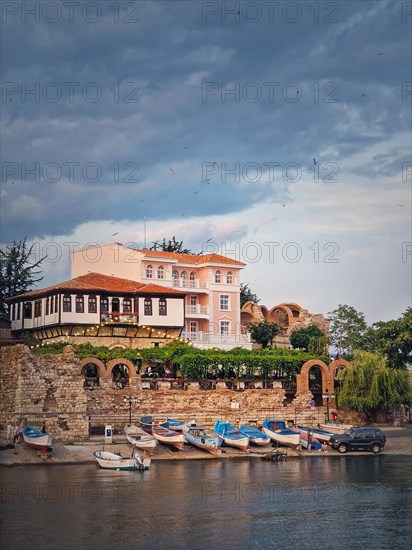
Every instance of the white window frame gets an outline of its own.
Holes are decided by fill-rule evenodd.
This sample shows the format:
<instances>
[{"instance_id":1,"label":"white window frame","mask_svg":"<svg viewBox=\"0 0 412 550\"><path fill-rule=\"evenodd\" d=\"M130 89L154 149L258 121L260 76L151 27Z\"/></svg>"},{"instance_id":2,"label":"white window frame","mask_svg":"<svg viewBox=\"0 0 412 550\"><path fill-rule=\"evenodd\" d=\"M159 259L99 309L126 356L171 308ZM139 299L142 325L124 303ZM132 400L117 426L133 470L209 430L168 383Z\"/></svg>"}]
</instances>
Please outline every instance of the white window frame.
<instances>
[{"instance_id":1,"label":"white window frame","mask_svg":"<svg viewBox=\"0 0 412 550\"><path fill-rule=\"evenodd\" d=\"M230 296L226 294L220 294L219 297L219 310L222 311L230 311ZM225 300L227 303L227 307L222 307L223 303L223 298L227 298L227 301Z\"/></svg>"},{"instance_id":2,"label":"white window frame","mask_svg":"<svg viewBox=\"0 0 412 550\"><path fill-rule=\"evenodd\" d=\"M228 336L230 333L230 321L225 320L221 320L220 323L220 335L223 336Z\"/></svg>"}]
</instances>

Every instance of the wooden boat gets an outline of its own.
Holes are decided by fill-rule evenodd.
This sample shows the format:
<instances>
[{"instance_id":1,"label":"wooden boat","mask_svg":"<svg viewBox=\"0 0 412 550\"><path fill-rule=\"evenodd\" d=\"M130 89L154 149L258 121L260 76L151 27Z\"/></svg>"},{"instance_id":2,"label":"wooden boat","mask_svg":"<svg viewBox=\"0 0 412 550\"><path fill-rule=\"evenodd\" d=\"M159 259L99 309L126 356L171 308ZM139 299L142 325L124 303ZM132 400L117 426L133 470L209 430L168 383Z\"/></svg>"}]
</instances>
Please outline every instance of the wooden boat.
<instances>
[{"instance_id":1,"label":"wooden boat","mask_svg":"<svg viewBox=\"0 0 412 550\"><path fill-rule=\"evenodd\" d=\"M341 422L326 422L328 423L320 424L322 430L329 431L327 432L332 432L332 434L342 434L353 427L352 425L340 423Z\"/></svg>"},{"instance_id":2,"label":"wooden boat","mask_svg":"<svg viewBox=\"0 0 412 550\"><path fill-rule=\"evenodd\" d=\"M331 436L334 435L333 433L328 431L317 428L311 428L311 430L318 441L323 444L327 444L329 441ZM297 428L298 428L300 432L306 432L307 434L308 427L306 427L298 425Z\"/></svg>"},{"instance_id":3,"label":"wooden boat","mask_svg":"<svg viewBox=\"0 0 412 550\"><path fill-rule=\"evenodd\" d=\"M258 429L252 426L248 425L239 425L239 431L243 434L249 438L250 443L254 445L263 446L269 444L271 441L270 437Z\"/></svg>"},{"instance_id":4,"label":"wooden boat","mask_svg":"<svg viewBox=\"0 0 412 550\"><path fill-rule=\"evenodd\" d=\"M187 442L201 449L209 452L217 456L221 455L220 447L222 440L208 432L204 429L195 425L185 425L182 430Z\"/></svg>"},{"instance_id":5,"label":"wooden boat","mask_svg":"<svg viewBox=\"0 0 412 550\"><path fill-rule=\"evenodd\" d=\"M250 437L246 436L229 423L222 422L219 420L217 420L214 427L214 431L218 436L226 445L235 447L240 449L245 452L249 452L249 438Z\"/></svg>"},{"instance_id":6,"label":"wooden boat","mask_svg":"<svg viewBox=\"0 0 412 550\"><path fill-rule=\"evenodd\" d=\"M156 439L153 435L146 432L140 427L133 424L126 424L124 430L127 439L131 444L136 446L139 450L147 451L151 454L153 454L158 443Z\"/></svg>"},{"instance_id":7,"label":"wooden boat","mask_svg":"<svg viewBox=\"0 0 412 550\"><path fill-rule=\"evenodd\" d=\"M194 425L197 423L193 419L187 422L179 420L174 419L167 417L165 423L161 424L166 427L175 431L183 431L184 426L189 426Z\"/></svg>"},{"instance_id":8,"label":"wooden boat","mask_svg":"<svg viewBox=\"0 0 412 550\"><path fill-rule=\"evenodd\" d=\"M99 467L103 469L116 470L149 470L151 459L141 457L134 448L130 457L131 458L124 458L117 454L102 450L94 452L93 455L98 463Z\"/></svg>"},{"instance_id":9,"label":"wooden boat","mask_svg":"<svg viewBox=\"0 0 412 550\"><path fill-rule=\"evenodd\" d=\"M182 450L184 449L185 437L183 433L180 433L170 429L162 425L157 421L156 421L150 416L142 416L140 420L141 427L147 432L153 434L157 441L166 445Z\"/></svg>"},{"instance_id":10,"label":"wooden boat","mask_svg":"<svg viewBox=\"0 0 412 550\"><path fill-rule=\"evenodd\" d=\"M304 449L308 449L308 431L301 430L299 427L295 427L297 428L292 428L292 431L294 431L300 434L299 440L300 446ZM312 429L312 437L311 450L322 450L322 443L317 439L313 433Z\"/></svg>"},{"instance_id":11,"label":"wooden boat","mask_svg":"<svg viewBox=\"0 0 412 550\"><path fill-rule=\"evenodd\" d=\"M300 436L299 432L296 432L287 428L285 422L280 420L272 420L266 418L263 423L262 431L272 439L281 445L286 446L293 448L297 448L300 443Z\"/></svg>"},{"instance_id":12,"label":"wooden boat","mask_svg":"<svg viewBox=\"0 0 412 550\"><path fill-rule=\"evenodd\" d=\"M34 427L29 425L27 425L22 429L21 433L24 441L27 445L40 451L46 453L51 446L52 442L52 437L48 434L46 434Z\"/></svg>"}]
</instances>

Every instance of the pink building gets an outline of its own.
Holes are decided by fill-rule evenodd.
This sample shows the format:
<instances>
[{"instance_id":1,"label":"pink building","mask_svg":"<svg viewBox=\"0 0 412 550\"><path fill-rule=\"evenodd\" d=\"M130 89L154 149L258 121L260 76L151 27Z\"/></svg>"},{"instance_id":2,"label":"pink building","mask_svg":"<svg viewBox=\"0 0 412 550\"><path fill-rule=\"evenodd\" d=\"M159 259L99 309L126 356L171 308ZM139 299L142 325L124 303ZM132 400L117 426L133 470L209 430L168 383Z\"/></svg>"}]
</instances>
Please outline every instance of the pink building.
<instances>
[{"instance_id":1,"label":"pink building","mask_svg":"<svg viewBox=\"0 0 412 550\"><path fill-rule=\"evenodd\" d=\"M76 252L72 256L72 277L78 277L91 272L133 280L145 284L154 284L164 287L185 292L185 317L182 338L187 338L199 347L229 349L236 347L252 348L250 335L241 332L240 311L240 270L246 267L244 263L216 254L198 255L146 250L136 250L124 247L118 243Z\"/></svg>"}]
</instances>

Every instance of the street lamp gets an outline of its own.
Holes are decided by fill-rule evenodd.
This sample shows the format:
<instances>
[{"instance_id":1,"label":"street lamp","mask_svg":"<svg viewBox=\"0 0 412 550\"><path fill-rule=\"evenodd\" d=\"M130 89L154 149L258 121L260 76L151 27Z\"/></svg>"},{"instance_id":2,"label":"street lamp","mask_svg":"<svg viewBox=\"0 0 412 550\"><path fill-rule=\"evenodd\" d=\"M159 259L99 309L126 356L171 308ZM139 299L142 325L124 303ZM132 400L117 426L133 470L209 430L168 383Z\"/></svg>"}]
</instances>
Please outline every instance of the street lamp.
<instances>
[{"instance_id":1,"label":"street lamp","mask_svg":"<svg viewBox=\"0 0 412 550\"><path fill-rule=\"evenodd\" d=\"M327 400L326 401L327 413L326 411L327 422L329 422L329 398L334 399L336 395L332 394L330 396L327 388L325 390L326 393L322 395L322 398Z\"/></svg>"},{"instance_id":2,"label":"street lamp","mask_svg":"<svg viewBox=\"0 0 412 550\"><path fill-rule=\"evenodd\" d=\"M124 397L124 403L127 404L128 402L129 406L129 424L131 424L132 418L132 405L136 404L138 400L136 397L128 396L130 397Z\"/></svg>"}]
</instances>

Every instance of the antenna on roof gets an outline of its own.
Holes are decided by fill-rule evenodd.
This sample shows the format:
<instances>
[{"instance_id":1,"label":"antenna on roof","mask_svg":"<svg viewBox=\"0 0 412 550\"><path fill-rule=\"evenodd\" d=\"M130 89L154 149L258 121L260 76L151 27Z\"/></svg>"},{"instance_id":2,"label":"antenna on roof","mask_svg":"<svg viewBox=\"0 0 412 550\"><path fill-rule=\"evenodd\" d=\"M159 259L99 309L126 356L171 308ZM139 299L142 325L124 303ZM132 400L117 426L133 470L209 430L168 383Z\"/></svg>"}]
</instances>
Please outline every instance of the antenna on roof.
<instances>
[{"instance_id":1,"label":"antenna on roof","mask_svg":"<svg viewBox=\"0 0 412 550\"><path fill-rule=\"evenodd\" d=\"M144 217L144 249L147 249L147 232L146 217Z\"/></svg>"}]
</instances>

